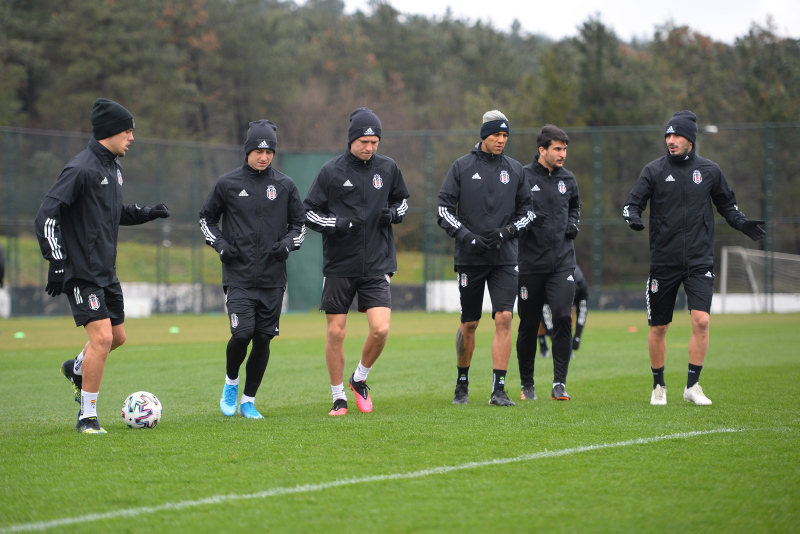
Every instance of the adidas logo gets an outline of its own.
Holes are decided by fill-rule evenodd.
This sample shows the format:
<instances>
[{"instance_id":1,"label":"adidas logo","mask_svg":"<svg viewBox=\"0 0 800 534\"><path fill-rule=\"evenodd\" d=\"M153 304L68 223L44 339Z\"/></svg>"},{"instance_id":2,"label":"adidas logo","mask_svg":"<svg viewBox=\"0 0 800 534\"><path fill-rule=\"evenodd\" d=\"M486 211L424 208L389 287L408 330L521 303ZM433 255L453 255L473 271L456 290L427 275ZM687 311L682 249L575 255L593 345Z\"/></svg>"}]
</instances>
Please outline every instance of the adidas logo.
<instances>
[{"instance_id":1,"label":"adidas logo","mask_svg":"<svg viewBox=\"0 0 800 534\"><path fill-rule=\"evenodd\" d=\"M259 144L257 148L260 149L268 149L270 148L266 140L262 140L260 144Z\"/></svg>"},{"instance_id":2,"label":"adidas logo","mask_svg":"<svg viewBox=\"0 0 800 534\"><path fill-rule=\"evenodd\" d=\"M242 197L246 197L250 195L243 189L239 194L238 196Z\"/></svg>"},{"instance_id":3,"label":"adidas logo","mask_svg":"<svg viewBox=\"0 0 800 534\"><path fill-rule=\"evenodd\" d=\"M675 179L671 176L673 175L669 175L666 179L665 181L668 182L675 182Z\"/></svg>"},{"instance_id":4,"label":"adidas logo","mask_svg":"<svg viewBox=\"0 0 800 534\"><path fill-rule=\"evenodd\" d=\"M507 125L504 121L500 126L500 128L507 128Z\"/></svg>"},{"instance_id":5,"label":"adidas logo","mask_svg":"<svg viewBox=\"0 0 800 534\"><path fill-rule=\"evenodd\" d=\"M481 179L480 175L476 172L472 177L472 179L479 180Z\"/></svg>"},{"instance_id":6,"label":"adidas logo","mask_svg":"<svg viewBox=\"0 0 800 534\"><path fill-rule=\"evenodd\" d=\"M364 136L371 135L376 135L371 127L368 127L366 131L364 132Z\"/></svg>"},{"instance_id":7,"label":"adidas logo","mask_svg":"<svg viewBox=\"0 0 800 534\"><path fill-rule=\"evenodd\" d=\"M476 244L476 240L474 238L473 241L472 240L471 244Z\"/></svg>"},{"instance_id":8,"label":"adidas logo","mask_svg":"<svg viewBox=\"0 0 800 534\"><path fill-rule=\"evenodd\" d=\"M712 278L714 277L712 273L710 272L712 271L706 271L708 272L704 275L707 277Z\"/></svg>"},{"instance_id":9,"label":"adidas logo","mask_svg":"<svg viewBox=\"0 0 800 534\"><path fill-rule=\"evenodd\" d=\"M675 133L675 132L672 126L670 125L666 131L665 133Z\"/></svg>"},{"instance_id":10,"label":"adidas logo","mask_svg":"<svg viewBox=\"0 0 800 534\"><path fill-rule=\"evenodd\" d=\"M539 185L534 185L534 187L532 189L533 192L542 190L537 186Z\"/></svg>"},{"instance_id":11,"label":"adidas logo","mask_svg":"<svg viewBox=\"0 0 800 534\"><path fill-rule=\"evenodd\" d=\"M103 177L105 178L101 181L101 185L107 185L109 183L107 179L107 177Z\"/></svg>"},{"instance_id":12,"label":"adidas logo","mask_svg":"<svg viewBox=\"0 0 800 534\"><path fill-rule=\"evenodd\" d=\"M569 281L573 281L574 283L574 279L573 275L569 275L567 279Z\"/></svg>"},{"instance_id":13,"label":"adidas logo","mask_svg":"<svg viewBox=\"0 0 800 534\"><path fill-rule=\"evenodd\" d=\"M348 187L352 187L353 185L350 181L349 179L344 182L343 186Z\"/></svg>"}]
</instances>

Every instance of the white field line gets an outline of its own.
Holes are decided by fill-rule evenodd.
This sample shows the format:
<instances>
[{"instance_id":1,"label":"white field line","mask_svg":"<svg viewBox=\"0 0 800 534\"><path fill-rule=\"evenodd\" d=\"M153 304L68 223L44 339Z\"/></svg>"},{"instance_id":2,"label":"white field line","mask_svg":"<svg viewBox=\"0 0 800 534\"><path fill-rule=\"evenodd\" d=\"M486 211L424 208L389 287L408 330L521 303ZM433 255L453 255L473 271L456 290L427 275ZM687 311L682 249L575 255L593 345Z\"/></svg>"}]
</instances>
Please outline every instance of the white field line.
<instances>
[{"instance_id":1,"label":"white field line","mask_svg":"<svg viewBox=\"0 0 800 534\"><path fill-rule=\"evenodd\" d=\"M740 430L728 428L705 431L698 431L635 439L619 442L585 446L527 454L511 458L500 458L451 466L445 466L411 472L343 479L330 482L289 487L276 488L248 494L238 494L220 495L194 500L147 507L140 507L41 522L25 523L2 528L0 532L38 531L70 525L81 524L101 520L138 516L166 511L175 511L195 507L251 499L261 499L271 497L320 491L343 486L366 483L419 478L464 470L547 458L551 458L598 450L624 447L632 445L647 444L667 440L682 439L711 434L739 432Z\"/></svg>"}]
</instances>

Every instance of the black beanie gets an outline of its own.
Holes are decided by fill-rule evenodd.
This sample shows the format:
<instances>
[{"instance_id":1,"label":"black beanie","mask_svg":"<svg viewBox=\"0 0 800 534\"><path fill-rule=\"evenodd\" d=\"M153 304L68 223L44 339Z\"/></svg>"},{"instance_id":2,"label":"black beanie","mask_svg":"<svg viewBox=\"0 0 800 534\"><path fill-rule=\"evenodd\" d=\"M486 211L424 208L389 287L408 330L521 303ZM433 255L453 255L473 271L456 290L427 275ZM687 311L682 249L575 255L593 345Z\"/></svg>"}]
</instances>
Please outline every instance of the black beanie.
<instances>
[{"instance_id":1,"label":"black beanie","mask_svg":"<svg viewBox=\"0 0 800 534\"><path fill-rule=\"evenodd\" d=\"M277 152L277 138L276 134L277 126L269 120L261 120L250 122L244 149L246 157L252 151L258 149L267 149Z\"/></svg>"},{"instance_id":2,"label":"black beanie","mask_svg":"<svg viewBox=\"0 0 800 534\"><path fill-rule=\"evenodd\" d=\"M483 116L483 121L480 132L480 136L481 140L485 140L489 136L501 132L505 132L510 135L510 131L509 122L505 115L498 110L487 111Z\"/></svg>"},{"instance_id":3,"label":"black beanie","mask_svg":"<svg viewBox=\"0 0 800 534\"><path fill-rule=\"evenodd\" d=\"M688 139L693 145L696 143L697 131L697 118L695 114L687 110L675 112L669 122L666 128L665 135L676 134Z\"/></svg>"},{"instance_id":4,"label":"black beanie","mask_svg":"<svg viewBox=\"0 0 800 534\"><path fill-rule=\"evenodd\" d=\"M100 98L95 101L91 114L91 120L94 138L98 140L102 140L127 130L135 128L134 120L132 114L125 108L116 102L106 99Z\"/></svg>"},{"instance_id":5,"label":"black beanie","mask_svg":"<svg viewBox=\"0 0 800 534\"><path fill-rule=\"evenodd\" d=\"M380 121L373 111L365 107L359 107L350 114L350 120L351 124L348 131L348 140L351 144L355 140L361 137L375 135L380 139L382 130Z\"/></svg>"}]
</instances>

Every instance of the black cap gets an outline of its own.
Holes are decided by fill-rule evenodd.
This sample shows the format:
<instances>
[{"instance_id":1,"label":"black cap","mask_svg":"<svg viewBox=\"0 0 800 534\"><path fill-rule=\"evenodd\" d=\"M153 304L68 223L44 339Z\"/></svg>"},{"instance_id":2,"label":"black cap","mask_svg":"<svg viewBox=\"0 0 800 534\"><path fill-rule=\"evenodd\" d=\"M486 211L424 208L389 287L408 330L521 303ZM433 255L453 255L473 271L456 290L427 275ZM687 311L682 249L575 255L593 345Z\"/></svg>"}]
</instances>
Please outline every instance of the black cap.
<instances>
[{"instance_id":1,"label":"black cap","mask_svg":"<svg viewBox=\"0 0 800 534\"><path fill-rule=\"evenodd\" d=\"M258 149L267 149L277 152L277 138L276 134L277 126L271 121L263 119L256 121L250 122L244 149L246 157L252 151Z\"/></svg>"},{"instance_id":2,"label":"black cap","mask_svg":"<svg viewBox=\"0 0 800 534\"><path fill-rule=\"evenodd\" d=\"M91 114L91 122L95 139L100 140L110 137L126 130L136 128L132 114L120 104L110 100L100 98L95 101Z\"/></svg>"},{"instance_id":3,"label":"black cap","mask_svg":"<svg viewBox=\"0 0 800 534\"><path fill-rule=\"evenodd\" d=\"M380 121L376 114L371 110L365 107L359 107L350 114L350 120L351 124L348 131L348 140L351 144L355 140L361 137L375 135L380 139L382 130Z\"/></svg>"},{"instance_id":4,"label":"black cap","mask_svg":"<svg viewBox=\"0 0 800 534\"><path fill-rule=\"evenodd\" d=\"M695 144L698 130L697 125L697 118L695 114L687 110L683 110L674 113L667 126L665 132L665 136L672 134L676 134L682 136L690 141L693 145Z\"/></svg>"}]
</instances>

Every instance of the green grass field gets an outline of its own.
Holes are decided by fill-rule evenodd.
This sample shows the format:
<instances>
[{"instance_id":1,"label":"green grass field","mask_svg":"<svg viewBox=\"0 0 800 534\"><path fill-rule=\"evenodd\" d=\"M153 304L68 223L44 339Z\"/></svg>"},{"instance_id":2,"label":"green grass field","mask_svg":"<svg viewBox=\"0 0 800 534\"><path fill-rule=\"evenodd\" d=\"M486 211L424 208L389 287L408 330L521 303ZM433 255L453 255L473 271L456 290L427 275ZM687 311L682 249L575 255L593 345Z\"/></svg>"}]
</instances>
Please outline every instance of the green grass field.
<instances>
[{"instance_id":1,"label":"green grass field","mask_svg":"<svg viewBox=\"0 0 800 534\"><path fill-rule=\"evenodd\" d=\"M651 379L646 344L647 328L644 313L590 313L581 348L568 374L572 402L549 401L553 361L537 359L536 380L541 400L520 402L515 355L506 384L516 407L488 407L491 379L489 319L481 326L471 372L470 405L451 405L455 376L454 336L459 316L452 314L395 313L388 345L368 378L375 407L372 414L360 414L350 391L350 413L337 419L327 416L331 401L324 359L324 314L285 315L256 404L266 418L259 421L222 417L217 406L224 378L224 351L228 336L226 316L160 316L126 322L128 343L110 355L97 407L107 436L80 435L73 430L78 407L58 367L82 348L85 334L68 318L0 320L0 531L32 530L141 532L284 531L328 532L487 531L529 532L534 531L797 531L800 524L800 348L800 315L712 316L710 350L700 381L714 406L700 408L682 401L690 327L687 313L678 313L667 337L668 406L649 406ZM142 389L155 393L165 406L162 422L156 429L129 430L118 415L125 396ZM351 314L346 347L348 375L355 367L366 330L365 316Z\"/></svg>"}]
</instances>

